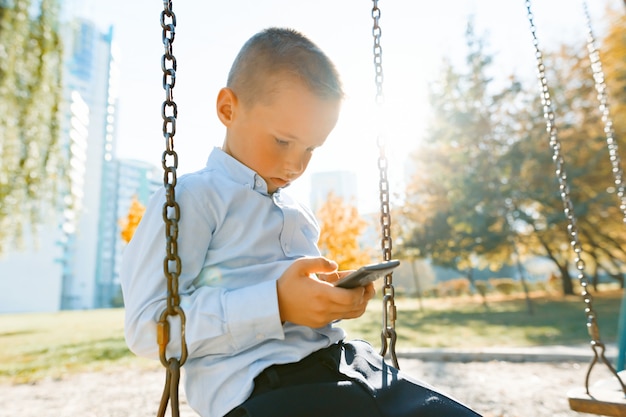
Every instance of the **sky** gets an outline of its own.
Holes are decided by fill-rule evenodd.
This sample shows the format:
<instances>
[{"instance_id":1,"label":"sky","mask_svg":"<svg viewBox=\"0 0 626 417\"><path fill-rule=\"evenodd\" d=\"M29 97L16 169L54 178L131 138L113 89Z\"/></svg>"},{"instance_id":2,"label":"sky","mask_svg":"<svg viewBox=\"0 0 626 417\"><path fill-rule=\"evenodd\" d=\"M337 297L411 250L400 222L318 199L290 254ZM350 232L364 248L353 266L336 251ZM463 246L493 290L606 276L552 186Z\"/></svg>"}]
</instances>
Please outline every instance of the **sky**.
<instances>
[{"instance_id":1,"label":"sky","mask_svg":"<svg viewBox=\"0 0 626 417\"><path fill-rule=\"evenodd\" d=\"M375 211L378 204L378 133L383 131L389 165L390 190L392 194L402 192L406 157L423 136L429 111L427 99L428 84L435 80L444 55L457 62L465 56L464 33L468 16L474 15L475 32L487 38L486 51L495 55L494 75L504 78L512 74L536 80L536 65L525 1L481 0L449 0L434 2L411 0L379 1L385 105L381 108L375 104L376 89L374 77L371 0L339 0L324 2L313 0L274 0L182 1L173 0L173 10L178 20L173 48L178 67L174 96L179 110L174 148L179 155L179 174L194 171L203 166L211 149L222 144L225 130L215 115L215 99L220 88L224 86L232 61L245 41L256 32L271 26L290 27L303 33L324 50L337 66L347 94L338 124L323 147L317 150L306 173L289 190L307 203L311 173L340 170L357 172L359 204L361 211ZM164 146L160 111L164 96L160 63L163 52L160 22L162 2L154 0L66 0L66 6L77 15L92 19L103 32L113 25L115 43L119 49L121 82L119 93L117 157L146 160L159 166ZM531 3L540 48L545 49L562 42L580 44L584 49L586 31L582 2L569 0L538 0ZM606 6L623 7L622 0L589 0L588 5L595 33L599 35Z\"/></svg>"}]
</instances>

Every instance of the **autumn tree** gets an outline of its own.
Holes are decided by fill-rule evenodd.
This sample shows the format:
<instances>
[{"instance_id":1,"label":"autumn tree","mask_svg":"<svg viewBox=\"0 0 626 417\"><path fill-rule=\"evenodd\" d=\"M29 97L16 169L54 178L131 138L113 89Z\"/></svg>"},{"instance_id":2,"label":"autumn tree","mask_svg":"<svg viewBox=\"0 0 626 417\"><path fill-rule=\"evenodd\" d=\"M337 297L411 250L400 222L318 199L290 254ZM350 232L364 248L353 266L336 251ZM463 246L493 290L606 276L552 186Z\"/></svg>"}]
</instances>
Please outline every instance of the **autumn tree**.
<instances>
[{"instance_id":1,"label":"autumn tree","mask_svg":"<svg viewBox=\"0 0 626 417\"><path fill-rule=\"evenodd\" d=\"M319 247L323 255L337 262L340 270L357 269L363 265L371 262L371 257L368 252L362 249L359 244L359 238L367 226L367 222L361 218L356 207L347 203L340 197L331 192L323 205L318 211L317 216L321 224L321 232L319 242Z\"/></svg>"},{"instance_id":2,"label":"autumn tree","mask_svg":"<svg viewBox=\"0 0 626 417\"><path fill-rule=\"evenodd\" d=\"M31 16L32 9L30 0L15 0L0 2L0 254L6 251L7 247L19 242L27 226L36 227L44 220L43 213L58 202L58 190L66 180L65 171L66 162L60 151L60 126L59 111L62 100L61 82L63 65L61 40L58 30L58 17L59 5L57 0L40 0L38 16Z\"/></svg>"},{"instance_id":3,"label":"autumn tree","mask_svg":"<svg viewBox=\"0 0 626 417\"><path fill-rule=\"evenodd\" d=\"M610 112L612 116L616 136L623 139L626 135L626 118L622 117L626 112L626 15L621 8L617 10L609 10L607 16L610 23L607 35L604 37L600 47L600 57L604 74L608 88L610 108Z\"/></svg>"},{"instance_id":4,"label":"autumn tree","mask_svg":"<svg viewBox=\"0 0 626 417\"><path fill-rule=\"evenodd\" d=\"M430 128L423 144L414 155L415 174L407 189L407 203L401 214L405 232L403 237L405 250L417 250L423 256L431 257L434 263L470 272L474 266L489 266L495 269L511 260L513 250L523 256L538 255L550 258L561 272L564 294L574 293L570 273L573 259L561 197L537 84L525 86L512 81L499 89L494 88L486 72L491 58L482 52L480 40L476 40L470 26L468 32L468 53L466 71L446 63L440 81L434 85L430 96L433 112ZM620 265L626 264L624 247L626 238L619 209L615 202L615 186L606 148L603 126L585 45L562 45L558 50L544 54L548 81L554 106L562 154L565 158L569 186L586 261L591 268L603 269L623 282ZM612 56L611 50L604 54Z\"/></svg>"},{"instance_id":5,"label":"autumn tree","mask_svg":"<svg viewBox=\"0 0 626 417\"><path fill-rule=\"evenodd\" d=\"M468 279L472 280L474 268L487 266L497 269L510 260L513 249L509 241L511 231L507 223L505 197L510 189L506 174L499 165L499 159L508 149L510 137L505 121L514 107L520 84L512 77L500 89L495 86L487 71L492 62L492 57L484 51L484 40L476 36L470 21L466 35L468 51L465 72L459 70L448 60L444 61L440 79L431 86L430 99L433 112L426 136L411 157L415 172L407 188L405 206L399 215L404 229L402 252L417 253L432 260L434 264L465 271Z\"/></svg>"},{"instance_id":6,"label":"autumn tree","mask_svg":"<svg viewBox=\"0 0 626 417\"><path fill-rule=\"evenodd\" d=\"M624 280L620 266L626 262L623 246L626 238L615 190L612 170L606 143L603 123L588 57L584 45L562 45L557 51L546 55L547 77L555 111L555 123L557 127L561 153L565 162L569 188L583 251L583 259L587 265L585 273L593 275L596 283L599 270L604 270L623 284ZM547 256L556 264L561 273L564 294L573 293L570 271L573 265L574 255L569 245L570 238L558 188L548 135L545 131L545 121L536 122L544 118L540 111L523 111L518 112L517 118L523 129L519 129L519 137L526 138L516 142L506 157L515 172L511 180L517 183L512 199L515 209L514 214L527 250L533 253ZM623 143L623 132L615 135L617 141ZM542 109L537 98L535 104L527 107ZM613 52L609 49L605 55L611 56ZM612 46L619 53L620 47ZM620 30L624 33L623 25Z\"/></svg>"},{"instance_id":7,"label":"autumn tree","mask_svg":"<svg viewBox=\"0 0 626 417\"><path fill-rule=\"evenodd\" d=\"M145 212L146 208L138 199L136 195L134 195L132 200L126 217L120 220L119 223L121 229L120 236L124 242L129 243L131 240Z\"/></svg>"}]
</instances>

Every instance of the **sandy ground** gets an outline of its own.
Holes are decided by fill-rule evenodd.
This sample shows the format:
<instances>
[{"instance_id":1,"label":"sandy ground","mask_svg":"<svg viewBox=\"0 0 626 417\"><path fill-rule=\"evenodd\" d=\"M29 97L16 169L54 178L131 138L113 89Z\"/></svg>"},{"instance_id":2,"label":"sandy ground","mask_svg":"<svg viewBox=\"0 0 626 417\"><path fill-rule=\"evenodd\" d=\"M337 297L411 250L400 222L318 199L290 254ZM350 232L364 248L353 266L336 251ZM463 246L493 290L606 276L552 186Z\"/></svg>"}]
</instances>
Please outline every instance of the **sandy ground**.
<instances>
[{"instance_id":1,"label":"sandy ground","mask_svg":"<svg viewBox=\"0 0 626 417\"><path fill-rule=\"evenodd\" d=\"M569 408L567 397L568 390L583 386L588 363L583 362L537 363L515 363L500 361L476 362L447 362L400 358L400 365L402 370L417 378L431 383L475 409L486 417L558 417L573 416L586 417L592 415L573 412ZM26 385L0 385L0 417L147 417L156 415L163 385L165 371L157 366L153 368L118 368L100 372L79 373L57 380L46 380ZM181 417L197 416L189 407L181 390Z\"/></svg>"}]
</instances>

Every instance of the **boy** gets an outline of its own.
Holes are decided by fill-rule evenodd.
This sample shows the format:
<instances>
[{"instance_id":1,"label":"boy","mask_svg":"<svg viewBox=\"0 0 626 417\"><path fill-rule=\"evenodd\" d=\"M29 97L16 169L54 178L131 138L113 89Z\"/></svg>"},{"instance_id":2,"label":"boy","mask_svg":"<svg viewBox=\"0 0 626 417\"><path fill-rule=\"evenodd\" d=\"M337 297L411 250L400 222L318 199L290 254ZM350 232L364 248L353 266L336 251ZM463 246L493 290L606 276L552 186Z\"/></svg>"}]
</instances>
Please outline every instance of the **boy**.
<instances>
[{"instance_id":1,"label":"boy","mask_svg":"<svg viewBox=\"0 0 626 417\"><path fill-rule=\"evenodd\" d=\"M222 148L213 150L204 169L180 178L175 189L181 209L178 246L183 267L179 282L181 305L186 314L186 340L189 354L186 364L186 394L190 405L204 417L233 416L415 416L420 415L477 416L474 412L427 387L411 382L388 366L364 342L343 343L344 331L332 325L333 321L360 317L374 294L373 285L349 290L335 287L330 283L346 273L336 271L337 264L320 256L316 243L320 233L313 214L282 190L303 173L315 149L322 145L336 124L343 94L337 71L327 56L305 37L293 30L273 28L257 33L243 47L229 72L227 86L219 91L216 104L217 116L227 129ZM163 193L157 193L150 203L132 241L126 249L121 274L126 310L126 338L131 349L141 356L158 357L155 324L165 305L166 287L162 272L163 234L162 214ZM179 352L180 340L170 341L172 352Z\"/></svg>"}]
</instances>

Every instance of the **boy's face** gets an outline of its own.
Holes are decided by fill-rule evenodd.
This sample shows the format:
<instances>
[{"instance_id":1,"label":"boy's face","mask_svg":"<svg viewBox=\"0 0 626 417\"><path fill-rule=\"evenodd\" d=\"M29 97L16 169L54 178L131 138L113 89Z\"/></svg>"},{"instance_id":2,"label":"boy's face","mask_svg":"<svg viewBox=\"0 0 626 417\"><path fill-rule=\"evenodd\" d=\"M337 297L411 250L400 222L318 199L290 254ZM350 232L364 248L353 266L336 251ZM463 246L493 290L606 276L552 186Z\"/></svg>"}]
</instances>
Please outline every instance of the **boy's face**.
<instances>
[{"instance_id":1,"label":"boy's face","mask_svg":"<svg viewBox=\"0 0 626 417\"><path fill-rule=\"evenodd\" d=\"M259 102L250 106L240 103L232 90L226 88L221 90L217 102L218 116L227 129L223 150L245 165L252 169L266 181L269 194L280 188L287 186L304 172L315 149L323 144L337 122L340 105L340 100L319 98L298 81L287 80L281 82L268 102Z\"/></svg>"}]
</instances>

